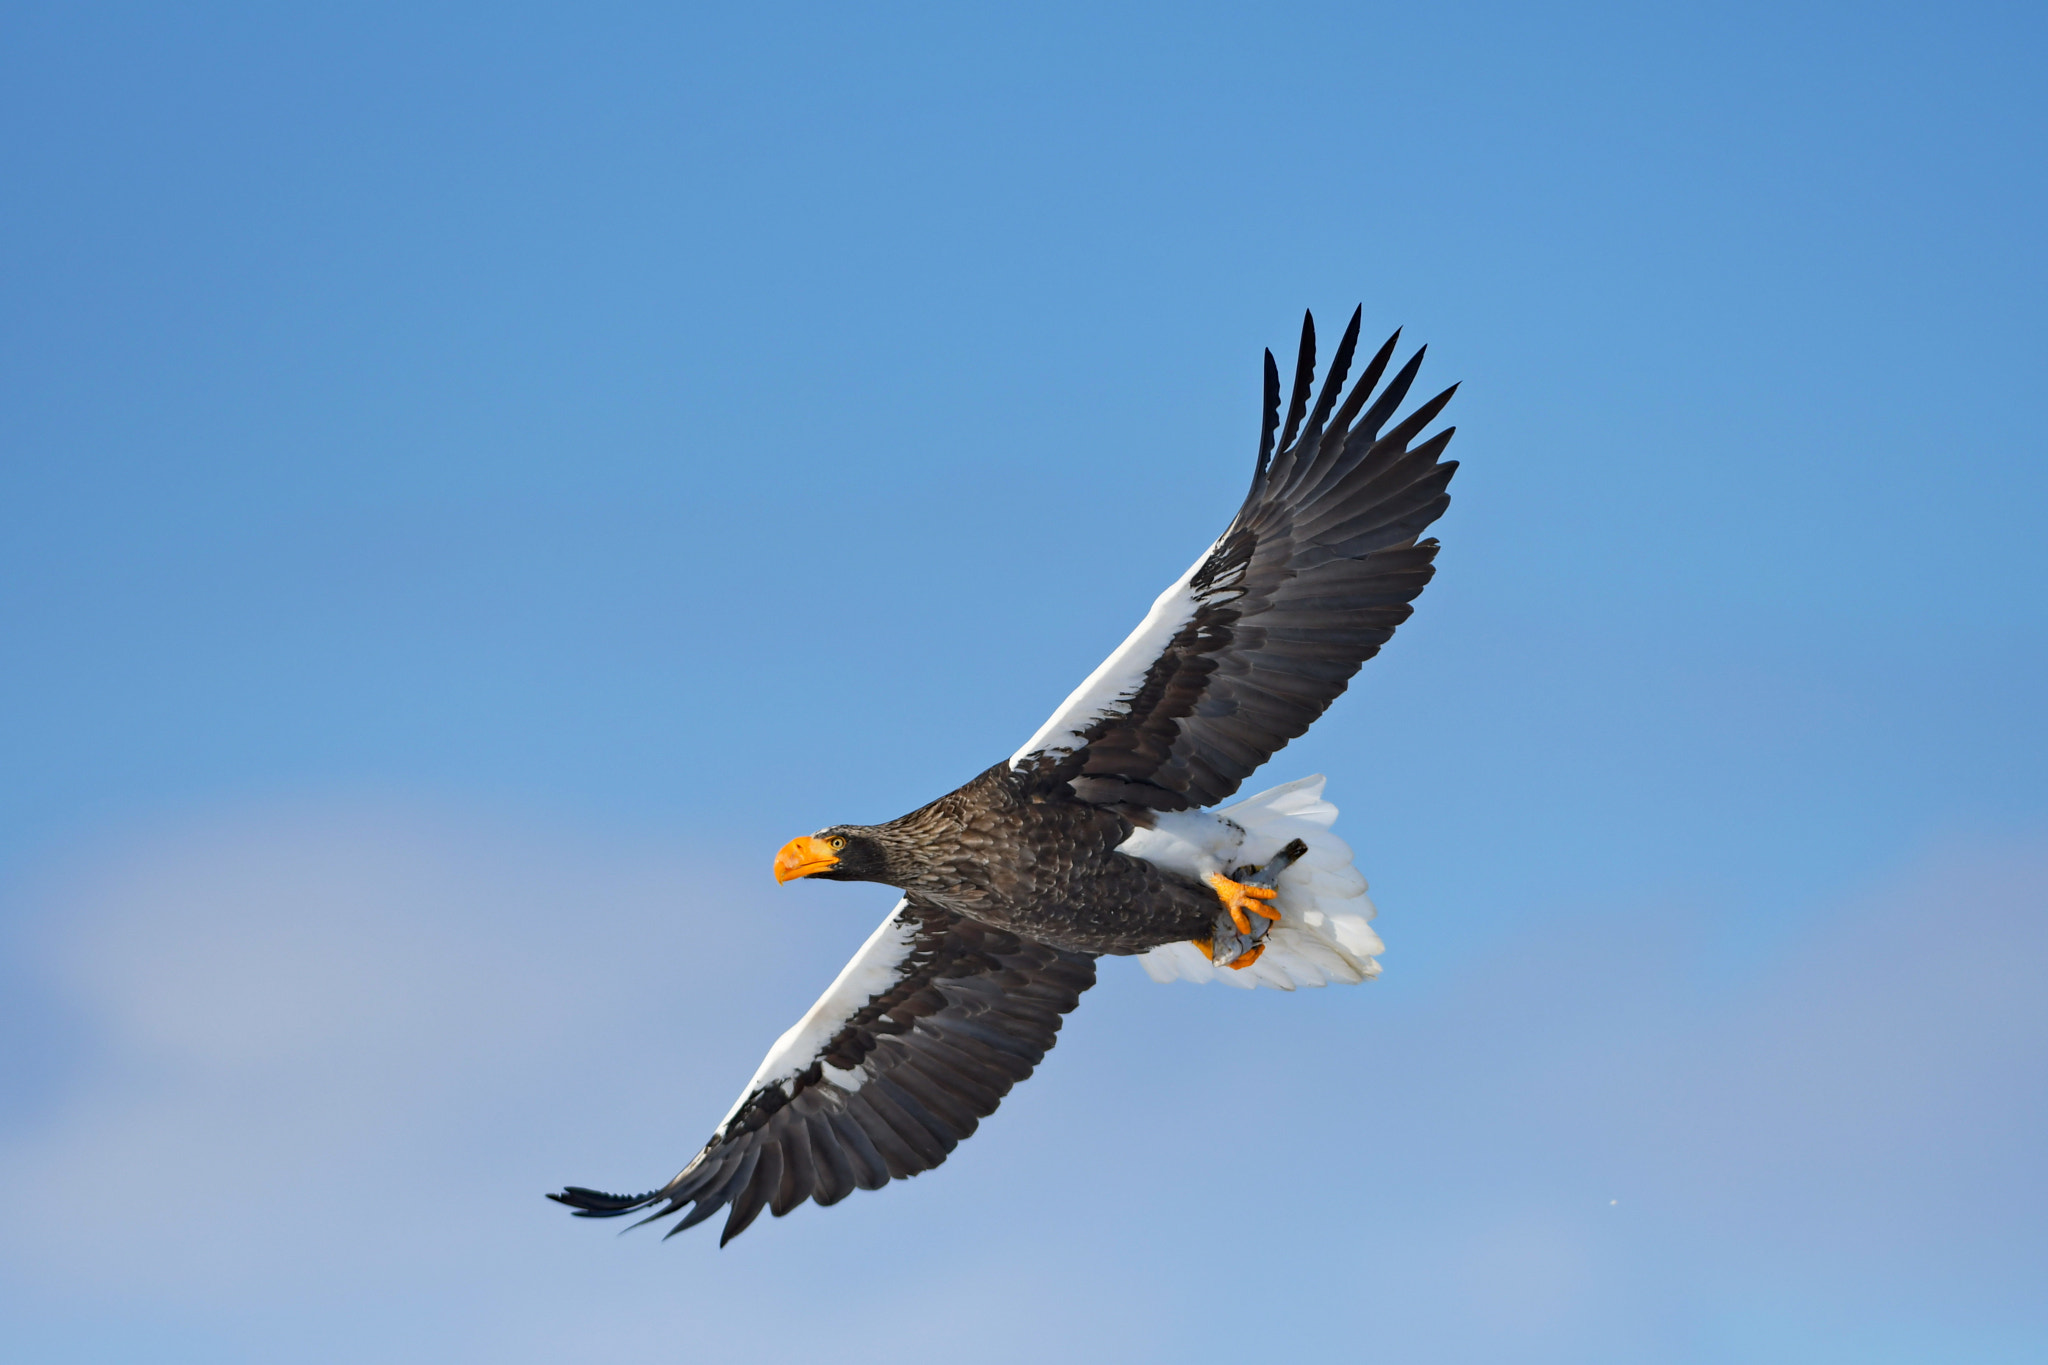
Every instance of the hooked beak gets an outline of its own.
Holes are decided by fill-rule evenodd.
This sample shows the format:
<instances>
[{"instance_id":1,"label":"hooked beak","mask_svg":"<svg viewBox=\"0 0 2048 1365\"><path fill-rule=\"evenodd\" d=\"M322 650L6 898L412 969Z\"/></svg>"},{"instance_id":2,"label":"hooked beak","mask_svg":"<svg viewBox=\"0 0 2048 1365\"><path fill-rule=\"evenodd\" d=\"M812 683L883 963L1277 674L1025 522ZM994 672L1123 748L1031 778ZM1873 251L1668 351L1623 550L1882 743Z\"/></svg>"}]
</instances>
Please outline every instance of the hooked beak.
<instances>
[{"instance_id":1,"label":"hooked beak","mask_svg":"<svg viewBox=\"0 0 2048 1365\"><path fill-rule=\"evenodd\" d=\"M791 841L780 850L774 862L774 874L778 883L819 873L837 865L839 858L830 849L825 841L812 836L803 836Z\"/></svg>"}]
</instances>

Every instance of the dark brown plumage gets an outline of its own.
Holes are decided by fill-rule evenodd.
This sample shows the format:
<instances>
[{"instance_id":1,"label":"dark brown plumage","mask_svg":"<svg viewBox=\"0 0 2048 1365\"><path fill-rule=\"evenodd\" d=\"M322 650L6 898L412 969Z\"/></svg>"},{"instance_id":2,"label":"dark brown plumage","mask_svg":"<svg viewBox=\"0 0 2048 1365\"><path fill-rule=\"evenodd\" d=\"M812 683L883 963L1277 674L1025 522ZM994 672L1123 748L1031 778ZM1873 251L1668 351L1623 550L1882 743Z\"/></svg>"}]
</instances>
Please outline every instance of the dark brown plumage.
<instances>
[{"instance_id":1,"label":"dark brown plumage","mask_svg":"<svg viewBox=\"0 0 2048 1365\"><path fill-rule=\"evenodd\" d=\"M1244 829L1205 812L1320 716L1405 618L1433 573L1437 542L1416 539L1448 506L1450 428L1411 446L1456 391L1449 388L1385 431L1418 372L1420 349L1375 396L1400 334L1388 339L1343 396L1361 322L1355 312L1313 406L1314 328L1305 318L1299 365L1283 424L1277 366L1265 354L1265 411L1253 483L1232 524L1132 635L1016 755L918 810L878 826L838 825L792 842L777 861L777 876L881 881L906 896L817 1006L772 1051L738 1103L695 1159L662 1189L625 1197L572 1186L552 1197L593 1218L650 1208L656 1218L689 1209L674 1232L729 1206L725 1241L767 1209L778 1216L808 1198L824 1204L936 1166L1051 1049L1062 1018L1095 980L1094 958L1206 938L1220 911L1217 888Z\"/></svg>"},{"instance_id":2,"label":"dark brown plumage","mask_svg":"<svg viewBox=\"0 0 2048 1365\"><path fill-rule=\"evenodd\" d=\"M620 1197L572 1187L553 1197L589 1216L615 1216L664 1200L664 1214L695 1204L669 1236L731 1205L721 1244L745 1229L765 1206L778 1217L808 1198L829 1206L857 1188L873 1189L937 1166L1051 1049L1063 1017L1096 980L1093 956L1060 951L911 900L903 916L914 933L898 979L863 1005L835 1031L817 1059L785 1085L750 1094L690 1166L659 1192ZM843 1072L859 1070L868 1079L854 1092L824 1080L827 1065Z\"/></svg>"},{"instance_id":3,"label":"dark brown plumage","mask_svg":"<svg viewBox=\"0 0 2048 1365\"><path fill-rule=\"evenodd\" d=\"M845 838L862 866L853 876L832 870L814 876L883 882L958 915L1075 952L1127 954L1205 934L1215 913L1216 897L1205 885L1115 850L1147 814L1077 801L1064 786L1002 762L927 806L880 826L833 826L813 838Z\"/></svg>"}]
</instances>

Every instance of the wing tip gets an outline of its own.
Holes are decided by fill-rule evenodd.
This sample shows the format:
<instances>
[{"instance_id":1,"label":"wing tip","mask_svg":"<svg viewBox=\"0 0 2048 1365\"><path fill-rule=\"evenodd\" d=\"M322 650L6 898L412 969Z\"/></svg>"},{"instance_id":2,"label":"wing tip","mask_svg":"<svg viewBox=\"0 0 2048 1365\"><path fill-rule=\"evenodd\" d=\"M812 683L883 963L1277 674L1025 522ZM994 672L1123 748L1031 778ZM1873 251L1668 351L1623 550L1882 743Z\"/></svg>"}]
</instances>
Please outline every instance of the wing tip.
<instances>
[{"instance_id":1,"label":"wing tip","mask_svg":"<svg viewBox=\"0 0 2048 1365\"><path fill-rule=\"evenodd\" d=\"M1316 336L1312 311L1305 309L1301 336L1296 361L1292 391L1288 404L1287 414L1278 443L1279 453L1290 449L1306 414L1315 376Z\"/></svg>"},{"instance_id":2,"label":"wing tip","mask_svg":"<svg viewBox=\"0 0 2048 1365\"><path fill-rule=\"evenodd\" d=\"M1262 409L1261 432L1254 481L1255 486L1265 475L1274 451L1279 422L1280 386L1276 360L1270 348L1265 348L1264 353L1262 379Z\"/></svg>"},{"instance_id":3,"label":"wing tip","mask_svg":"<svg viewBox=\"0 0 2048 1365\"><path fill-rule=\"evenodd\" d=\"M658 1197L659 1191L627 1196L576 1186L565 1186L562 1190L545 1194L547 1199L568 1206L576 1217L597 1218L617 1217L643 1207Z\"/></svg>"}]
</instances>

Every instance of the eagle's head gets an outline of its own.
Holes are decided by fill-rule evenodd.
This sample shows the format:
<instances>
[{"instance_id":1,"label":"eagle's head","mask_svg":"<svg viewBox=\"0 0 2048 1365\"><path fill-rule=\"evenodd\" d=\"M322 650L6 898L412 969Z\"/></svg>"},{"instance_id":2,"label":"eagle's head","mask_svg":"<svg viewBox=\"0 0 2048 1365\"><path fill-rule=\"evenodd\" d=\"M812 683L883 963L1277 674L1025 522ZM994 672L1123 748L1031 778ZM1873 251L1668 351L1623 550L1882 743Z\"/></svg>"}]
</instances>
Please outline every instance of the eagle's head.
<instances>
[{"instance_id":1,"label":"eagle's head","mask_svg":"<svg viewBox=\"0 0 2048 1365\"><path fill-rule=\"evenodd\" d=\"M889 849L873 830L862 826L831 826L813 835L793 839L780 850L774 862L774 877L781 883L806 876L831 880L870 881L899 884L893 874Z\"/></svg>"}]
</instances>

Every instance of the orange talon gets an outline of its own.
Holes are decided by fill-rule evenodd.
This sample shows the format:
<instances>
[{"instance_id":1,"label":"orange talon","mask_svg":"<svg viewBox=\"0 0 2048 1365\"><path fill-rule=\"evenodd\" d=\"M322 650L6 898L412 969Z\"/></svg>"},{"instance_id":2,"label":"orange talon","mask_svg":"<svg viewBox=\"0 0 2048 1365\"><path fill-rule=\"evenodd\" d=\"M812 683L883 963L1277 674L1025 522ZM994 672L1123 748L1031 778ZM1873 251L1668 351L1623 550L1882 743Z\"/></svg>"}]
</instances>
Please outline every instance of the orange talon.
<instances>
[{"instance_id":1,"label":"orange talon","mask_svg":"<svg viewBox=\"0 0 2048 1365\"><path fill-rule=\"evenodd\" d=\"M1230 913L1239 933L1248 935L1251 930L1250 920L1245 912L1249 910L1269 920L1278 921L1281 917L1280 912L1261 903L1276 898L1276 889L1252 886L1237 882L1218 873L1208 875L1206 880Z\"/></svg>"},{"instance_id":2,"label":"orange talon","mask_svg":"<svg viewBox=\"0 0 2048 1365\"><path fill-rule=\"evenodd\" d=\"M1262 954L1265 949L1264 943L1253 946L1239 957L1228 964L1230 970L1241 970L1255 962Z\"/></svg>"},{"instance_id":3,"label":"orange talon","mask_svg":"<svg viewBox=\"0 0 2048 1365\"><path fill-rule=\"evenodd\" d=\"M1212 941L1207 939L1196 939L1191 941L1195 947L1213 962L1214 958L1214 950Z\"/></svg>"}]
</instances>

